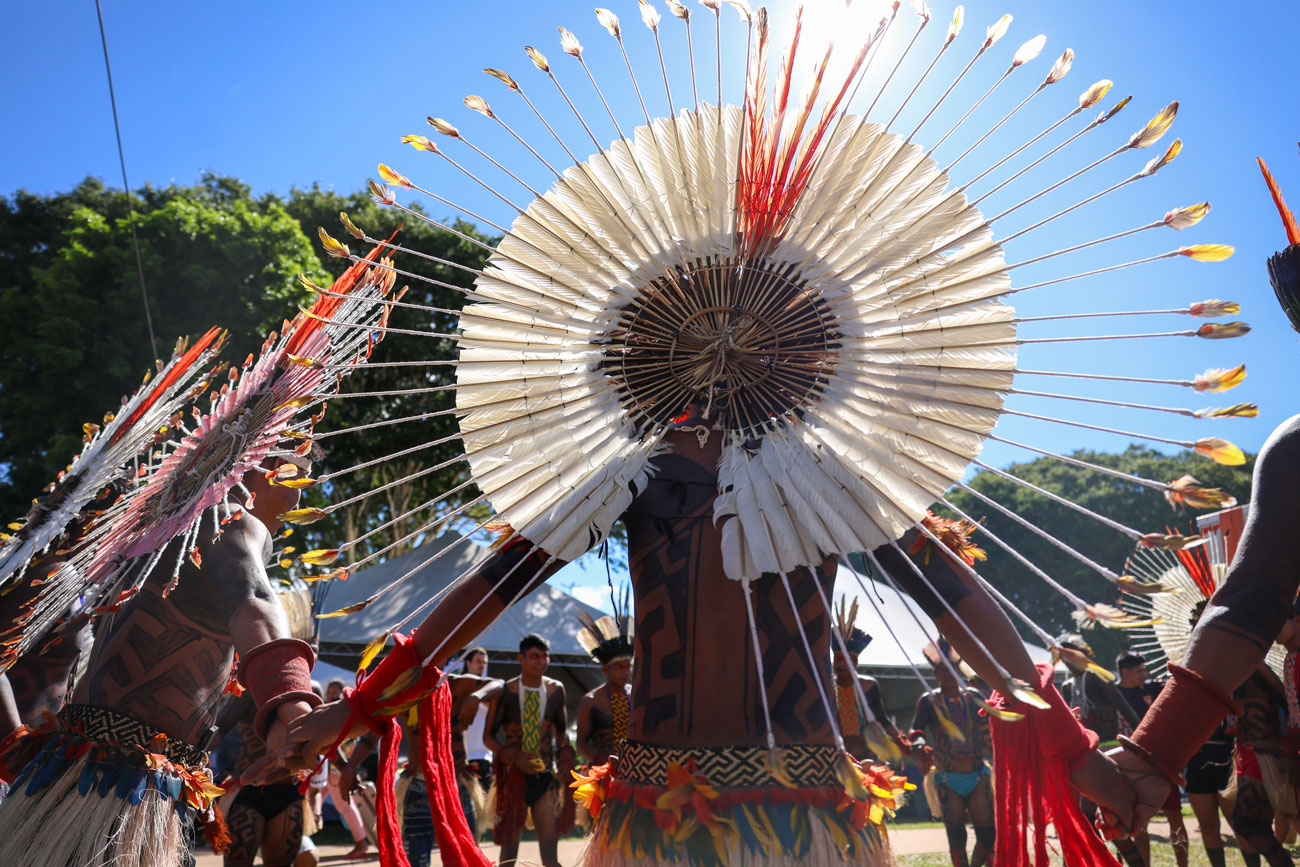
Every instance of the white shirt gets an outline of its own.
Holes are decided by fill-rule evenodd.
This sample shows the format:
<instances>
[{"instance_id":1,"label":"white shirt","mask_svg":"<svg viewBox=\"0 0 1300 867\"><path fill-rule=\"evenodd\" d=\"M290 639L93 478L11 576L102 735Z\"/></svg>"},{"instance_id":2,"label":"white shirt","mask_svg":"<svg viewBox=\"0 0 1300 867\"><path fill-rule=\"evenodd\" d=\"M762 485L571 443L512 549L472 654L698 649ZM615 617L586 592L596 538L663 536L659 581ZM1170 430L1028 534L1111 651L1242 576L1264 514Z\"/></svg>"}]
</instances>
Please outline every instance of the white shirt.
<instances>
[{"instance_id":1,"label":"white shirt","mask_svg":"<svg viewBox=\"0 0 1300 867\"><path fill-rule=\"evenodd\" d=\"M481 703L478 708L476 715L473 721L466 729L463 734L467 760L490 760L493 754L485 747L483 739L484 729L489 705Z\"/></svg>"}]
</instances>

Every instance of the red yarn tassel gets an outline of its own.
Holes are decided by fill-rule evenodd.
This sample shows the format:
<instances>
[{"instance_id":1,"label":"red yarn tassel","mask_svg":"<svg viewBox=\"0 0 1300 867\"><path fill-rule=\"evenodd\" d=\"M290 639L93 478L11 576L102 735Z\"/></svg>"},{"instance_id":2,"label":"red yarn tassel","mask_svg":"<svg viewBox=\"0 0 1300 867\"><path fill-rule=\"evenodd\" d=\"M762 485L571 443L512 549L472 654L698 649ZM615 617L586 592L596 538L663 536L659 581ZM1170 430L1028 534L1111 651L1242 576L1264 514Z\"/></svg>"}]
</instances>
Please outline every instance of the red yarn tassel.
<instances>
[{"instance_id":1,"label":"red yarn tassel","mask_svg":"<svg viewBox=\"0 0 1300 867\"><path fill-rule=\"evenodd\" d=\"M1049 861L1046 833L1048 823L1055 826L1066 867L1120 867L1079 807L1079 796L1069 781L1069 758L1058 750L1065 728L1071 737L1080 727L1071 715L1066 726L1054 716L1064 706L1051 683L1050 667L1041 666L1038 692L1054 706L1046 712L1016 704L1026 717L1013 723L990 717L994 751L997 832L995 864L999 867L1047 867ZM1029 850L1031 823L1033 850L1032 860ZM996 695L990 702L1000 704Z\"/></svg>"},{"instance_id":2,"label":"red yarn tassel","mask_svg":"<svg viewBox=\"0 0 1300 867\"><path fill-rule=\"evenodd\" d=\"M376 796L376 834L378 839L379 859L382 867L411 867L402 843L400 828L396 814L396 804L395 787L401 731L399 723L395 717L388 717L388 724L381 734L380 744L379 779Z\"/></svg>"},{"instance_id":3,"label":"red yarn tassel","mask_svg":"<svg viewBox=\"0 0 1300 867\"><path fill-rule=\"evenodd\" d=\"M490 867L491 863L479 847L466 819L460 800L450 739L451 694L450 685L444 682L438 689L421 702L419 713L427 791L441 863L450 867Z\"/></svg>"}]
</instances>

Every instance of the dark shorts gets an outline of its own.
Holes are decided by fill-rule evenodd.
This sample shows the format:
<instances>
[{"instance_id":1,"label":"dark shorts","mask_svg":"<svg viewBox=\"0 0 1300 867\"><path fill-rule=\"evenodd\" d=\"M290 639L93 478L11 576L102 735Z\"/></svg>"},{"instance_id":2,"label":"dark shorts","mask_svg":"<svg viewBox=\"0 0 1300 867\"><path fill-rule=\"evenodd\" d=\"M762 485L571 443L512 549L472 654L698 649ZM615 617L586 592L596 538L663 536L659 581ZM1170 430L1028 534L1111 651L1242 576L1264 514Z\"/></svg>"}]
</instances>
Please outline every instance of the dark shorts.
<instances>
[{"instance_id":1,"label":"dark shorts","mask_svg":"<svg viewBox=\"0 0 1300 867\"><path fill-rule=\"evenodd\" d=\"M1215 794L1227 788L1234 772L1234 767L1232 746L1228 744L1222 749L1212 749L1204 748L1195 755L1185 770L1186 788L1187 794Z\"/></svg>"},{"instance_id":2,"label":"dark shorts","mask_svg":"<svg viewBox=\"0 0 1300 867\"><path fill-rule=\"evenodd\" d=\"M525 782L524 796L526 805L531 808L544 794L558 787L558 781L550 771L537 774L524 774Z\"/></svg>"},{"instance_id":3,"label":"dark shorts","mask_svg":"<svg viewBox=\"0 0 1300 867\"><path fill-rule=\"evenodd\" d=\"M265 819L270 820L295 803L302 800L303 796L299 791L296 783L283 783L265 786L246 786L241 788L231 806L232 810L236 807L243 806L256 810Z\"/></svg>"}]
</instances>

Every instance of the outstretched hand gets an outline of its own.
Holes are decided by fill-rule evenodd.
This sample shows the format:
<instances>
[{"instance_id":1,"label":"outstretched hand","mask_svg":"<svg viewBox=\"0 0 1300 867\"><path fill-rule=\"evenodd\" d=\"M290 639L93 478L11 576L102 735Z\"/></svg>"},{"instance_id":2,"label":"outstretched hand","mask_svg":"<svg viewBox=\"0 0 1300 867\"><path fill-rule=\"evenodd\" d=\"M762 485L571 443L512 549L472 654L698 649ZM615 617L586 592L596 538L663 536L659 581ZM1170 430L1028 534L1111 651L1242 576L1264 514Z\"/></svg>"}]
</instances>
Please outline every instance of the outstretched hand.
<instances>
[{"instance_id":1,"label":"outstretched hand","mask_svg":"<svg viewBox=\"0 0 1300 867\"><path fill-rule=\"evenodd\" d=\"M1170 781L1137 754L1118 746L1104 755L1117 768L1133 795L1132 815L1126 820L1123 814L1116 811L1108 804L1096 798L1092 799L1100 805L1097 823L1099 829L1107 839L1142 832L1149 822L1161 809L1169 793Z\"/></svg>"},{"instance_id":2,"label":"outstretched hand","mask_svg":"<svg viewBox=\"0 0 1300 867\"><path fill-rule=\"evenodd\" d=\"M1106 821L1099 823L1103 828L1108 839L1129 834L1134 818L1137 798L1130 781L1113 759L1113 755L1091 750L1084 761L1070 773L1071 784L1089 800L1098 805L1099 811Z\"/></svg>"},{"instance_id":3,"label":"outstretched hand","mask_svg":"<svg viewBox=\"0 0 1300 867\"><path fill-rule=\"evenodd\" d=\"M242 774L239 781L241 785L265 785L283 781L303 766L299 765L290 765L279 761L280 756L288 749L288 734L290 725L310 713L312 707L304 701L282 703L276 710L276 714L269 727L265 738L266 754L251 765Z\"/></svg>"},{"instance_id":4,"label":"outstretched hand","mask_svg":"<svg viewBox=\"0 0 1300 867\"><path fill-rule=\"evenodd\" d=\"M343 700L321 705L286 722L283 736L277 735L274 742L268 733L267 755L244 771L240 778L243 785L264 784L284 776L286 772L314 767L320 755L325 754L334 744L350 716L350 706ZM355 732L349 730L348 735L359 734L364 730L364 725L357 724Z\"/></svg>"}]
</instances>

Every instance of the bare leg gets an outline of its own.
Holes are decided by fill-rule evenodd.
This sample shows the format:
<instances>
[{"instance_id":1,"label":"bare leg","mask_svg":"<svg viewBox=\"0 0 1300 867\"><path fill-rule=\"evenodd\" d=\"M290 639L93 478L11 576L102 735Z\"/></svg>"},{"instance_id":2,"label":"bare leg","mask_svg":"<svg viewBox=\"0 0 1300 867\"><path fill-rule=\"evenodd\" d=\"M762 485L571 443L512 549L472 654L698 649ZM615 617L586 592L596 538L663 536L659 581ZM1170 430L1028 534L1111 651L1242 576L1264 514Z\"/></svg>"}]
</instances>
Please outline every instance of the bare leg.
<instances>
[{"instance_id":1,"label":"bare leg","mask_svg":"<svg viewBox=\"0 0 1300 867\"><path fill-rule=\"evenodd\" d=\"M954 867L969 867L966 850L967 833L966 828L966 807L965 800L945 784L937 782L937 786L949 847L949 851Z\"/></svg>"},{"instance_id":2,"label":"bare leg","mask_svg":"<svg viewBox=\"0 0 1300 867\"><path fill-rule=\"evenodd\" d=\"M302 800L298 800L274 817L266 821L262 837L262 851L264 867L291 867L298 855L302 837L304 813Z\"/></svg>"},{"instance_id":3,"label":"bare leg","mask_svg":"<svg viewBox=\"0 0 1300 867\"><path fill-rule=\"evenodd\" d=\"M986 776L966 799L966 808L974 829L976 839L975 848L971 858L971 867L991 867L994 863L994 848L996 836L995 825L995 811L991 784Z\"/></svg>"},{"instance_id":4,"label":"bare leg","mask_svg":"<svg viewBox=\"0 0 1300 867\"><path fill-rule=\"evenodd\" d=\"M1178 867L1188 867L1189 836L1180 810L1171 810L1163 812L1170 825L1170 842L1173 849Z\"/></svg>"},{"instance_id":5,"label":"bare leg","mask_svg":"<svg viewBox=\"0 0 1300 867\"><path fill-rule=\"evenodd\" d=\"M538 799L531 808L533 821L537 836L541 860L544 867L560 867L558 856L558 835L557 822L560 805L559 793L557 789L552 789Z\"/></svg>"},{"instance_id":6,"label":"bare leg","mask_svg":"<svg viewBox=\"0 0 1300 867\"><path fill-rule=\"evenodd\" d=\"M1220 796L1213 794L1189 794L1188 798L1193 810L1199 827L1202 840L1206 848L1219 848L1223 846L1219 816Z\"/></svg>"},{"instance_id":7,"label":"bare leg","mask_svg":"<svg viewBox=\"0 0 1300 867\"><path fill-rule=\"evenodd\" d=\"M516 836L512 839L504 840L500 845L499 858L498 863L499 867L514 867L517 861L519 844L519 836Z\"/></svg>"},{"instance_id":8,"label":"bare leg","mask_svg":"<svg viewBox=\"0 0 1300 867\"><path fill-rule=\"evenodd\" d=\"M1238 791L1233 814L1233 824L1238 836L1239 843L1249 844L1250 851L1258 852L1271 867L1277 867L1294 863L1273 832L1273 809L1262 782L1251 777L1238 775Z\"/></svg>"},{"instance_id":9,"label":"bare leg","mask_svg":"<svg viewBox=\"0 0 1300 867\"><path fill-rule=\"evenodd\" d=\"M253 867L262 840L265 827L265 820L257 810L242 804L234 804L226 814L227 824L231 838L230 846L224 856L224 867Z\"/></svg>"}]
</instances>

